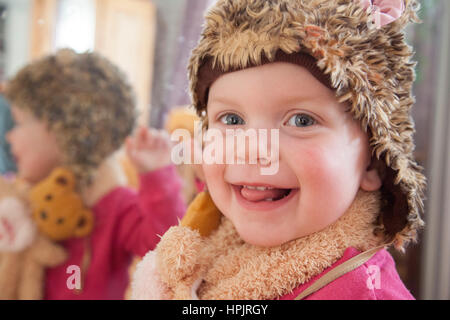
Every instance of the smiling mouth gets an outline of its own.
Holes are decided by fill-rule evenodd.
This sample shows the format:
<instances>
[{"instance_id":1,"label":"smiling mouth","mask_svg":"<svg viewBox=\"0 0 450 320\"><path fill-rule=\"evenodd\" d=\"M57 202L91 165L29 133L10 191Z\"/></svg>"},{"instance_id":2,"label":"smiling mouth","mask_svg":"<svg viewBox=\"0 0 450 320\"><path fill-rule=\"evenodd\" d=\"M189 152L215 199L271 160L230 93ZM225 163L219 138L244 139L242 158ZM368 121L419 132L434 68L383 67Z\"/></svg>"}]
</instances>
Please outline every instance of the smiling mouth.
<instances>
[{"instance_id":1,"label":"smiling mouth","mask_svg":"<svg viewBox=\"0 0 450 320\"><path fill-rule=\"evenodd\" d=\"M284 188L279 188L270 186L242 185L233 185L236 191L247 201L255 203L264 202L276 202L282 200L290 195L292 191L298 189Z\"/></svg>"}]
</instances>

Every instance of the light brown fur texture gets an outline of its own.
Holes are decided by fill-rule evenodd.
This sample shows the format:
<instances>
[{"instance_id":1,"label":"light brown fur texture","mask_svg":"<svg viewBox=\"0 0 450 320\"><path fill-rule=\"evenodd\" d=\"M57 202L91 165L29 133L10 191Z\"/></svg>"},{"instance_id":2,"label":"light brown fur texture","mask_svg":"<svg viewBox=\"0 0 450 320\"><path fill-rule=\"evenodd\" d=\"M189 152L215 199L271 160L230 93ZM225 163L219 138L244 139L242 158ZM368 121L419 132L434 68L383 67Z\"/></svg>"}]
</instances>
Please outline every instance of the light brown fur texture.
<instances>
[{"instance_id":1,"label":"light brown fur texture","mask_svg":"<svg viewBox=\"0 0 450 320\"><path fill-rule=\"evenodd\" d=\"M156 265L161 280L168 290L165 298L180 299L192 299L191 289L199 278L203 280L197 293L200 299L274 299L290 292L299 285L306 282L330 266L340 258L349 246L362 251L375 247L383 242L383 238L374 234L375 224L380 204L380 193L359 191L352 205L343 216L334 223L323 230L302 238L297 239L276 247L267 248L254 246L246 243L240 238L230 221L223 216L221 226L208 237L201 237L197 231L181 226L172 227L163 237L156 250Z\"/></svg>"}]
</instances>

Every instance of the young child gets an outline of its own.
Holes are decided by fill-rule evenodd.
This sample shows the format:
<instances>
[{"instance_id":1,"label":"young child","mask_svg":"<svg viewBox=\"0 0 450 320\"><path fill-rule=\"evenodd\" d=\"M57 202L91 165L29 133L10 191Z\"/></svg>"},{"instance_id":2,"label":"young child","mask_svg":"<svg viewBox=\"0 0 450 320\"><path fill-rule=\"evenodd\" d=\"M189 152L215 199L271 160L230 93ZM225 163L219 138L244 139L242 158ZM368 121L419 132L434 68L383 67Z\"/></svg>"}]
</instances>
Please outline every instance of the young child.
<instances>
[{"instance_id":1,"label":"young child","mask_svg":"<svg viewBox=\"0 0 450 320\"><path fill-rule=\"evenodd\" d=\"M12 112L16 125L7 135L18 170L18 178L27 181L32 187L47 177L55 168L63 167L72 171L77 180L77 190L85 205L92 210L94 218L94 228L87 237L66 239L62 243L68 254L68 259L63 265L47 270L45 282L45 299L122 299L129 280L127 270L132 255L142 255L154 248L160 236L184 214L185 206L180 190L181 184L170 158L170 141L163 133L142 128L127 143L128 156L140 174L140 189L137 193L127 187L127 182L118 160L116 152L132 132L136 117L134 94L121 71L106 59L95 53L78 54L69 49L63 49L52 55L32 63L22 69L8 84L6 95L12 104ZM73 266L80 268L83 281L81 289L69 285L69 277L73 275Z\"/></svg>"},{"instance_id":2,"label":"young child","mask_svg":"<svg viewBox=\"0 0 450 320\"><path fill-rule=\"evenodd\" d=\"M414 299L396 272L394 261L384 247L392 244L402 251L408 242L416 239L416 232L423 224L419 214L423 206L425 179L413 158L413 124L409 112L414 100L411 91L414 74L411 49L405 44L403 29L411 21L417 21L415 0L382 1L338 0L220 0L209 10L201 38L191 57L189 71L193 104L209 129L215 129L225 133L227 129L277 129L279 134L279 156L258 154L257 164L203 164L210 200L206 193L191 205L180 226L170 228L154 251L148 253L137 268L132 285L135 299ZM213 204L222 215L218 226L204 222L192 224L192 216L209 221L215 220ZM278 169L275 175L262 175L260 169L275 164Z\"/></svg>"}]
</instances>

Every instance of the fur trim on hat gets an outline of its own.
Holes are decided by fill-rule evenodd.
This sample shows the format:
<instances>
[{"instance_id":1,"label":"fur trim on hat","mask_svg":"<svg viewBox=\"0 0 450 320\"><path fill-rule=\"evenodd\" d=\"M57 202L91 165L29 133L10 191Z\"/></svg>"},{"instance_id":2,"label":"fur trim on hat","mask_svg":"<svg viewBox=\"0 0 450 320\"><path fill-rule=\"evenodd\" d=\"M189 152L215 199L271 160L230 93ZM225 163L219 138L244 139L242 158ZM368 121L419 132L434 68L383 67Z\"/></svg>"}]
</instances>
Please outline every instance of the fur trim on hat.
<instances>
[{"instance_id":1,"label":"fur trim on hat","mask_svg":"<svg viewBox=\"0 0 450 320\"><path fill-rule=\"evenodd\" d=\"M202 80L200 71L207 61L212 61L212 67L228 72L258 65L266 58L272 61L279 50L287 54L303 52L313 56L317 61L317 65L329 78L340 102L348 102L350 111L368 133L373 157L380 160L387 168L382 187L383 197L386 203L379 218L379 227L388 242L394 239L396 247L400 250L408 241L416 239L416 232L423 224L420 214L423 210L423 203L426 181L421 168L415 161L413 155L414 145L413 141L414 125L410 115L410 110L413 104L412 85L415 78L414 68L415 64L411 59L412 51L405 41L404 29L409 22L419 22L416 12L419 7L417 0L404 0L405 10L400 18L378 29L372 23L374 17L356 0L219 0L207 13L204 29L198 45L193 51L188 68L192 101L199 114L205 117L207 97L197 95Z\"/></svg>"}]
</instances>

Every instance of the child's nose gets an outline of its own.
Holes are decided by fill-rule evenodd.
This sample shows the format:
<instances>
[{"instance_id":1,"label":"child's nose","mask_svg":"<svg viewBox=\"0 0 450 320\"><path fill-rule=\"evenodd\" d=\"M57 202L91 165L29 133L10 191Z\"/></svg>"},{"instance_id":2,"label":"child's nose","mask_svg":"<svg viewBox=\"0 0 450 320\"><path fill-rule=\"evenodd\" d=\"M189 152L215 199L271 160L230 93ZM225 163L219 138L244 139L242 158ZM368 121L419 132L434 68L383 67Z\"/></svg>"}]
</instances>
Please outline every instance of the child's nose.
<instances>
[{"instance_id":1,"label":"child's nose","mask_svg":"<svg viewBox=\"0 0 450 320\"><path fill-rule=\"evenodd\" d=\"M239 163L246 164L258 164L263 166L267 166L276 161L278 161L277 156L278 158L279 151L274 149L274 147L278 147L278 135L274 135L271 130L265 129L261 131L256 131L257 133L255 139L250 139L246 137L240 142L245 141L245 144L241 150L236 152L236 159Z\"/></svg>"}]
</instances>

